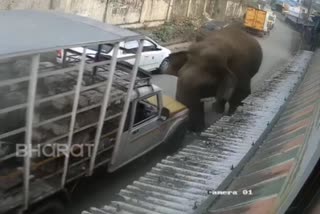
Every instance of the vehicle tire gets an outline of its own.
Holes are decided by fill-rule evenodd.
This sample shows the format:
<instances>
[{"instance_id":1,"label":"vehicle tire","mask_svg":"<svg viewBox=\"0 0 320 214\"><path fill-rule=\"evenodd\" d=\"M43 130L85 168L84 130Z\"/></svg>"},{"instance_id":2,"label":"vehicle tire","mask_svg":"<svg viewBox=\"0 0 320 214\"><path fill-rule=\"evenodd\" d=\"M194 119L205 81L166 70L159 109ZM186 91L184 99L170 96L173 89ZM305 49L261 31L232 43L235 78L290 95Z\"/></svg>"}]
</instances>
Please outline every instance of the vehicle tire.
<instances>
[{"instance_id":1,"label":"vehicle tire","mask_svg":"<svg viewBox=\"0 0 320 214\"><path fill-rule=\"evenodd\" d=\"M59 214L64 212L65 208L64 204L59 200L57 199L53 199L39 204L34 207L34 208L27 212L29 214Z\"/></svg>"},{"instance_id":2,"label":"vehicle tire","mask_svg":"<svg viewBox=\"0 0 320 214\"><path fill-rule=\"evenodd\" d=\"M167 58L165 58L162 62L157 70L158 70L157 73L157 74L161 74L166 73L164 72L168 69L169 65L169 59Z\"/></svg>"},{"instance_id":3,"label":"vehicle tire","mask_svg":"<svg viewBox=\"0 0 320 214\"><path fill-rule=\"evenodd\" d=\"M181 147L185 138L187 131L187 123L185 122L181 124L180 124L174 132L167 138L163 144L163 148L164 152L171 154L172 154L178 151Z\"/></svg>"},{"instance_id":4,"label":"vehicle tire","mask_svg":"<svg viewBox=\"0 0 320 214\"><path fill-rule=\"evenodd\" d=\"M258 33L258 36L261 38L263 38L265 34L266 33L262 31Z\"/></svg>"}]
</instances>

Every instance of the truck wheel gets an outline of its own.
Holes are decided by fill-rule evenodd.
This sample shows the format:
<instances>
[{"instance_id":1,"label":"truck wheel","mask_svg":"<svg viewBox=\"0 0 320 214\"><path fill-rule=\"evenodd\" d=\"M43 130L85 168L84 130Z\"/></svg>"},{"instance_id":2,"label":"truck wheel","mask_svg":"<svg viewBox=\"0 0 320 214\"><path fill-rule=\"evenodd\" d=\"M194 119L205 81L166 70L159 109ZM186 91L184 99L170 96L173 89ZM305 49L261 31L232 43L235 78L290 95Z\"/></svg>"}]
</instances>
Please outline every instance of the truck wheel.
<instances>
[{"instance_id":1,"label":"truck wheel","mask_svg":"<svg viewBox=\"0 0 320 214\"><path fill-rule=\"evenodd\" d=\"M258 33L258 36L261 38L263 38L265 34L266 33L262 31Z\"/></svg>"},{"instance_id":2,"label":"truck wheel","mask_svg":"<svg viewBox=\"0 0 320 214\"><path fill-rule=\"evenodd\" d=\"M175 132L170 135L165 141L163 145L163 147L166 153L172 154L176 152L180 149L183 144L184 139L187 132L187 125L188 124L184 123L180 125L179 126L175 131Z\"/></svg>"},{"instance_id":3,"label":"truck wheel","mask_svg":"<svg viewBox=\"0 0 320 214\"><path fill-rule=\"evenodd\" d=\"M46 202L41 203L37 205L32 209L29 212L28 210L28 214L58 214L63 213L63 212L65 208L64 204L59 200L57 199L52 199L54 200L49 200Z\"/></svg>"},{"instance_id":4,"label":"truck wheel","mask_svg":"<svg viewBox=\"0 0 320 214\"><path fill-rule=\"evenodd\" d=\"M158 69L157 74L162 74L168 69L169 65L169 59L167 58L165 58L162 62Z\"/></svg>"}]
</instances>

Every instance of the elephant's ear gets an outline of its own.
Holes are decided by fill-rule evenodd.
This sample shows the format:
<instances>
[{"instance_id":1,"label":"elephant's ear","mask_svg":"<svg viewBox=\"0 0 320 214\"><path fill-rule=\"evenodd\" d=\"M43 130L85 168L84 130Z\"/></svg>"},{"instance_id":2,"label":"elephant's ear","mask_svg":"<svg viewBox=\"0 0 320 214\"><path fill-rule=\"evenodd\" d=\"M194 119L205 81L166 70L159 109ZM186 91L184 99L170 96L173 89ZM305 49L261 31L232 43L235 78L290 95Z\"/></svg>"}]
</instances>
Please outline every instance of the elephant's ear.
<instances>
[{"instance_id":1,"label":"elephant's ear","mask_svg":"<svg viewBox=\"0 0 320 214\"><path fill-rule=\"evenodd\" d=\"M237 84L238 80L234 73L229 69L228 68L225 76L224 74L219 85L218 86L216 97L221 100L229 101L234 92L235 88Z\"/></svg>"},{"instance_id":2,"label":"elephant's ear","mask_svg":"<svg viewBox=\"0 0 320 214\"><path fill-rule=\"evenodd\" d=\"M206 33L204 32L200 32L196 35L195 42L200 42L204 40L206 36Z\"/></svg>"},{"instance_id":3,"label":"elephant's ear","mask_svg":"<svg viewBox=\"0 0 320 214\"><path fill-rule=\"evenodd\" d=\"M169 62L169 66L166 72L164 73L171 75L177 76L178 78L178 72L183 66L187 61L188 57L188 51L183 51L179 52L170 54L168 58Z\"/></svg>"}]
</instances>

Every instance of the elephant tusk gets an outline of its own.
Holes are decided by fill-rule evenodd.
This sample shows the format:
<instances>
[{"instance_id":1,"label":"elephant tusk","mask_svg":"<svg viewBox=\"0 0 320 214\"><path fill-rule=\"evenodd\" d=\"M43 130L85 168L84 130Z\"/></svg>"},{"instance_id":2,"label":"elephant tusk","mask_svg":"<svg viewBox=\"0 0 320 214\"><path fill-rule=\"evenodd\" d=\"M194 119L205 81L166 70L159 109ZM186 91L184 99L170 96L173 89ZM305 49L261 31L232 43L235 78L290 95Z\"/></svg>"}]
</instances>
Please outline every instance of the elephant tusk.
<instances>
[{"instance_id":1,"label":"elephant tusk","mask_svg":"<svg viewBox=\"0 0 320 214\"><path fill-rule=\"evenodd\" d=\"M203 98L199 100L202 102L215 102L216 100L216 98L214 97L209 97L207 98Z\"/></svg>"}]
</instances>

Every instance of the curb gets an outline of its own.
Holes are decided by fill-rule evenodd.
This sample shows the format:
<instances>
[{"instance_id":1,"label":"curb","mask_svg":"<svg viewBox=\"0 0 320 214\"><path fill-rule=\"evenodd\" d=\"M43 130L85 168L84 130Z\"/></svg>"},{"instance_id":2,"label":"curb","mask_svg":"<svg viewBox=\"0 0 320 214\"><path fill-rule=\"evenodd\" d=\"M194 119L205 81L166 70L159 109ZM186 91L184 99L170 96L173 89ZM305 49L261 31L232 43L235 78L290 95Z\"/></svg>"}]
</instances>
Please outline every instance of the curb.
<instances>
[{"instance_id":1,"label":"curb","mask_svg":"<svg viewBox=\"0 0 320 214\"><path fill-rule=\"evenodd\" d=\"M193 42L185 42L183 43L178 43L170 45L164 46L165 47L169 49L169 51L170 49L172 53L174 53L187 50L190 45Z\"/></svg>"}]
</instances>

